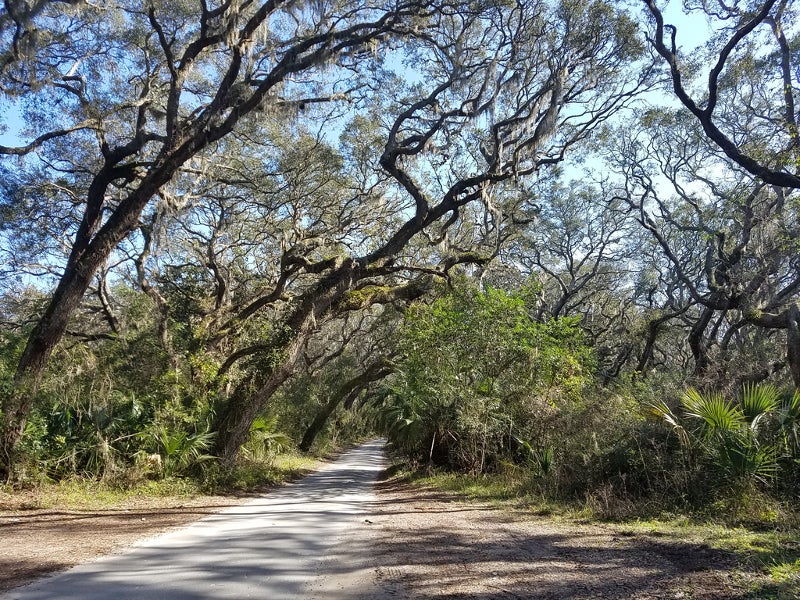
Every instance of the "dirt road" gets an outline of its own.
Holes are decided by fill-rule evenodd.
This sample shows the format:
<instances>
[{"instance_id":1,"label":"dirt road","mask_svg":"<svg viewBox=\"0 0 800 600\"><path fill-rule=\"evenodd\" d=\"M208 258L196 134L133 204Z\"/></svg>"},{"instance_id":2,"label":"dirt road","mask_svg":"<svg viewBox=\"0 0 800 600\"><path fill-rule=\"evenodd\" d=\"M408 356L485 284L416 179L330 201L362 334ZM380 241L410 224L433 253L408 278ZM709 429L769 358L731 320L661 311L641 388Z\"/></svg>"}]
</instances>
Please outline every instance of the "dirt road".
<instances>
[{"instance_id":1,"label":"dirt road","mask_svg":"<svg viewBox=\"0 0 800 600\"><path fill-rule=\"evenodd\" d=\"M204 497L187 506L134 506L101 514L51 510L0 512L0 590L17 586L42 573L57 570L130 545L130 540L157 533L165 527L196 520L189 528L143 542L132 553L103 558L28 587L16 588L0 598L104 598L305 598L311 600L488 599L713 599L800 598L798 586L784 586L773 594L764 572L743 569L734 556L677 532L646 531L622 524L601 524L559 520L525 511L465 501L454 496L387 481L371 486L383 463L379 444L371 444L299 482L244 504L236 498Z\"/></svg>"},{"instance_id":2,"label":"dirt road","mask_svg":"<svg viewBox=\"0 0 800 600\"><path fill-rule=\"evenodd\" d=\"M384 593L380 598L475 600L531 599L542 600L636 599L643 600L765 598L769 596L749 595L736 570L734 556L703 543L657 532L645 533L621 525L557 521L552 518L485 504L462 501L454 496L416 489L412 496L408 487L383 484L374 518L376 549L373 559L379 587Z\"/></svg>"},{"instance_id":3,"label":"dirt road","mask_svg":"<svg viewBox=\"0 0 800 600\"><path fill-rule=\"evenodd\" d=\"M11 591L0 597L4 600L99 600L168 599L173 600L266 598L275 599L308 598L324 587L316 583L321 570L331 563L325 558L338 544L342 535L354 531L365 510L374 499L373 483L384 466L381 442L374 441L344 454L337 461L296 483L282 488L242 505L231 507L180 529L143 541L128 551L83 564L57 575ZM325 588L326 598L332 600L331 590ZM343 598L348 586L341 584ZM338 581L345 581L341 572Z\"/></svg>"}]
</instances>

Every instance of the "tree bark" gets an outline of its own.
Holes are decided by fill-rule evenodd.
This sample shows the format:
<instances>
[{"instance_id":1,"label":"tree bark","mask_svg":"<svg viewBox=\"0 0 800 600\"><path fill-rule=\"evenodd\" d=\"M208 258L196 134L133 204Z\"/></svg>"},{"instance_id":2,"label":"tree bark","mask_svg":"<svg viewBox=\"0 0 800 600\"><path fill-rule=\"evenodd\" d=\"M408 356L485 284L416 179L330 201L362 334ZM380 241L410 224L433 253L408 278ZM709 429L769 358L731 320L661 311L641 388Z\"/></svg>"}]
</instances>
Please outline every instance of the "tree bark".
<instances>
[{"instance_id":1,"label":"tree bark","mask_svg":"<svg viewBox=\"0 0 800 600\"><path fill-rule=\"evenodd\" d=\"M709 363L706 345L703 338L704 333L714 314L714 309L704 306L702 315L692 327L689 334L688 339L689 344L695 363L693 377L702 377L708 369Z\"/></svg>"},{"instance_id":2,"label":"tree bark","mask_svg":"<svg viewBox=\"0 0 800 600\"><path fill-rule=\"evenodd\" d=\"M47 363L55 347L64 335L70 318L79 305L95 274L111 252L111 247L107 252L99 251L88 253L77 263L68 267L61 280L44 314L31 333L18 365L14 381L14 391L3 399L2 446L0 450L1 469L10 475L16 456L16 447L24 431L27 418L32 408Z\"/></svg>"},{"instance_id":3,"label":"tree bark","mask_svg":"<svg viewBox=\"0 0 800 600\"><path fill-rule=\"evenodd\" d=\"M638 361L635 371L640 374L642 379L646 379L646 369L652 358L659 331L663 321L659 319L648 321L646 342Z\"/></svg>"},{"instance_id":4,"label":"tree bark","mask_svg":"<svg viewBox=\"0 0 800 600\"><path fill-rule=\"evenodd\" d=\"M292 374L309 332L300 334L287 345L282 362L272 371L264 384L253 394L249 394L249 386L237 390L226 404L213 428L218 433L214 452L223 468L228 468L232 466L241 447L247 440L252 424L266 409L271 398L280 387Z\"/></svg>"},{"instance_id":5,"label":"tree bark","mask_svg":"<svg viewBox=\"0 0 800 600\"><path fill-rule=\"evenodd\" d=\"M306 452L310 449L315 439L326 423L329 417L339 405L351 399L370 383L381 379L393 372L393 366L387 360L380 360L366 368L361 374L347 381L336 389L330 397L328 401L319 411L305 433L299 446L300 451Z\"/></svg>"},{"instance_id":6,"label":"tree bark","mask_svg":"<svg viewBox=\"0 0 800 600\"><path fill-rule=\"evenodd\" d=\"M269 349L277 356L282 356L274 367L262 375L255 393L247 394L249 386L239 390L230 398L221 411L213 427L217 434L214 452L223 467L231 467L240 448L247 440L250 428L255 419L265 411L272 396L291 375L307 340L312 334L318 320L322 319L364 273L353 259L342 262L301 299L300 304L287 321L283 336L275 340Z\"/></svg>"},{"instance_id":7,"label":"tree bark","mask_svg":"<svg viewBox=\"0 0 800 600\"><path fill-rule=\"evenodd\" d=\"M796 388L800 389L800 309L796 302L789 307L788 312L787 345L787 357L793 382Z\"/></svg>"}]
</instances>

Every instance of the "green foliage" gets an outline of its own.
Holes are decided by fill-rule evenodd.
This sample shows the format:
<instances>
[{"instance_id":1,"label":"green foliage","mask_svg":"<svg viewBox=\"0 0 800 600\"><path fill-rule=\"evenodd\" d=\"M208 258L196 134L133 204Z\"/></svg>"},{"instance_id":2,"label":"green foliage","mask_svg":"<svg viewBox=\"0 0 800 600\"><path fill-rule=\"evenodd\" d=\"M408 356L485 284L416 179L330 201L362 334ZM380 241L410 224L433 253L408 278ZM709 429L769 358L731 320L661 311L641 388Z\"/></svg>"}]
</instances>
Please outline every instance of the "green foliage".
<instances>
[{"instance_id":1,"label":"green foliage","mask_svg":"<svg viewBox=\"0 0 800 600\"><path fill-rule=\"evenodd\" d=\"M216 464L211 463L205 473L205 484L209 490L221 492L232 490L263 490L266 486L270 486L293 480L308 474L320 467L320 462L306 455L299 455L291 452L287 452L273 457L267 462L256 462L245 456L239 460L230 469L220 470Z\"/></svg>"},{"instance_id":2,"label":"green foliage","mask_svg":"<svg viewBox=\"0 0 800 600\"><path fill-rule=\"evenodd\" d=\"M796 475L796 464L790 460L796 440L796 427L791 415L796 408L797 393L783 398L774 384L744 385L739 398L730 398L719 392L702 393L694 388L686 389L681 401L684 418L677 417L665 403L651 407L653 414L663 420L678 436L690 463L696 463L702 470L702 477L733 494L747 493L750 485L770 486L777 479L790 479Z\"/></svg>"},{"instance_id":3,"label":"green foliage","mask_svg":"<svg viewBox=\"0 0 800 600\"><path fill-rule=\"evenodd\" d=\"M243 452L247 457L255 462L267 463L272 461L278 454L288 449L292 442L288 435L278 430L278 420L276 416L270 417L262 415L255 420L250 429L249 437L243 448Z\"/></svg>"},{"instance_id":4,"label":"green foliage","mask_svg":"<svg viewBox=\"0 0 800 600\"><path fill-rule=\"evenodd\" d=\"M700 420L701 429L706 436L724 435L725 433L738 430L744 422L744 416L740 408L731 401L725 399L722 394L713 392L704 395L693 388L689 388L686 392L682 401L686 415Z\"/></svg>"},{"instance_id":5,"label":"green foliage","mask_svg":"<svg viewBox=\"0 0 800 600\"><path fill-rule=\"evenodd\" d=\"M186 473L200 464L215 458L206 452L211 448L216 433L206 431L192 434L182 430L171 429L162 424L154 424L146 431L141 434L147 445L154 450L160 460L153 461L163 477L170 477Z\"/></svg>"},{"instance_id":6,"label":"green foliage","mask_svg":"<svg viewBox=\"0 0 800 600\"><path fill-rule=\"evenodd\" d=\"M783 436L783 442L787 451L791 457L797 459L800 454L800 391L796 390L791 396L786 396L779 406L777 413L780 430Z\"/></svg>"},{"instance_id":7,"label":"green foliage","mask_svg":"<svg viewBox=\"0 0 800 600\"><path fill-rule=\"evenodd\" d=\"M591 354L584 344L576 319L559 319L541 323L532 318L527 293L514 294L491 288L481 291L465 286L456 288L429 305L418 305L408 310L400 344L404 358L383 399L379 422L393 443L417 459L480 473L494 470L502 460L533 460L538 470L548 473L553 462L552 433L544 424L583 402L583 393L589 380Z\"/></svg>"},{"instance_id":8,"label":"green foliage","mask_svg":"<svg viewBox=\"0 0 800 600\"><path fill-rule=\"evenodd\" d=\"M193 470L186 462L203 462L208 443L195 434L208 420L210 408L209 375L214 369L213 360L204 354L191 355L176 368L167 355L159 338L153 303L143 294L121 287L117 291L120 327L126 335L104 337L90 343L65 343L58 347L51 362L51 368L45 375L20 445L23 462L18 475L24 480L63 479L78 475L129 485L146 476L166 477ZM21 351L23 338L7 332L0 350L0 390L13 385L13 366Z\"/></svg>"},{"instance_id":9,"label":"green foliage","mask_svg":"<svg viewBox=\"0 0 800 600\"><path fill-rule=\"evenodd\" d=\"M19 448L31 477L61 479L76 474L108 479L125 470L167 478L209 463L209 429L235 389L245 398L287 360L299 307L323 318L302 324L322 353L302 349L310 373L295 374L271 400L269 413L251 426L245 459L267 462L303 432L340 380L362 367L370 351L344 353L326 368L325 299L336 297L335 310L361 311L411 273L442 269L452 258L481 264L481 281L499 281L508 289L525 279L520 291L480 290L463 281L430 304L409 309L401 332L399 370L378 397L377 422L397 446L416 460L483 474L522 471L548 492L614 505L614 497L644 501L661 493L686 503L719 495L725 486L796 498L800 471L800 394L781 395L773 385L749 386L739 397L688 390L679 407L671 388L696 366L696 384L710 388L776 370L786 354L775 333L755 324L797 302L797 193L741 177L708 146L698 123L673 107L655 106L640 113L640 127L611 118L617 110L650 84L641 22L614 3L569 1L552 3L476 3L471 11L410 20L413 42L390 35L395 55L414 64L412 79L362 52L364 38L340 34L338 47L350 49L296 78L283 94L243 103L255 90L246 68L237 82L223 81L227 57L249 52L204 37L195 2L155 2L152 16L76 4L71 30L57 31L59 6L39 2L19 31L21 41L36 33L44 44L8 58L4 91L20 97L21 117L39 160L20 157L1 167L0 322L0 398L11 398L16 365L27 335L43 311L52 273L92 273L92 281L62 343L55 349ZM780 56L755 50L771 39L770 28L756 27L723 68L716 120L753 156L779 167L790 162L791 143L770 144L785 123L785 69L764 69ZM203 66L188 78L174 131L201 135L183 148L203 149L184 170L180 158L154 162L163 129L170 56L193 42ZM90 238L106 223L139 223L116 253L92 259L91 264L63 268L84 209L97 206L101 220L90 228ZM556 165L568 151L586 152L591 131L601 122L626 134L607 135L601 151L612 159L601 186L565 183ZM272 24L298 17L299 29L261 27L267 41L250 49L275 64L269 48L303 52L304 34L337 15L336 3L289 15L278 4ZM319 446L342 444L365 432L365 414L336 408ZM95 133L133 152L112 182L101 172ZM117 196L146 199L150 169L171 169L143 214L121 214ZM433 215L453 215L444 228L408 211L424 197ZM124 82L155 82L139 120L128 114L145 92ZM151 43L155 20L161 19L173 53ZM207 144L220 121L239 121L235 134ZM776 33L797 11L781 3L771 17ZM375 18L375 6L352 5L351 22ZM641 408L647 404L667 428L643 420ZM333 273L353 259L358 268L341 281ZM372 343L342 330L341 344ZM724 27L708 40L707 52L725 39ZM209 131L193 126L205 106ZM693 348L685 349L686 328L698 333ZM75 64L69 82L55 65ZM591 385L595 370L603 375L603 390ZM111 183L118 192L87 197ZM124 69L104 71L109 56ZM286 107L298 108L287 126ZM251 118L239 111L261 106ZM331 102L293 101L311 96Z\"/></svg>"},{"instance_id":10,"label":"green foliage","mask_svg":"<svg viewBox=\"0 0 800 600\"><path fill-rule=\"evenodd\" d=\"M756 480L763 482L776 476L778 448L768 440L759 439L759 423L777 407L777 390L771 386L746 386L739 400L726 399L719 393L702 394L693 388L687 389L682 402L687 417L699 421L699 427L695 434L705 455L711 458L719 468L722 479L743 481Z\"/></svg>"},{"instance_id":11,"label":"green foliage","mask_svg":"<svg viewBox=\"0 0 800 600\"><path fill-rule=\"evenodd\" d=\"M750 424L751 428L757 428L759 421L771 414L776 410L780 403L780 394L777 388L772 384L748 384L744 386L740 402L743 415L746 421Z\"/></svg>"},{"instance_id":12,"label":"green foliage","mask_svg":"<svg viewBox=\"0 0 800 600\"><path fill-rule=\"evenodd\" d=\"M522 455L525 459L525 463L533 472L542 477L546 477L550 472L553 466L554 454L554 450L552 446L541 448L534 447L527 441L523 439L515 437L513 442L518 445L520 451L517 455Z\"/></svg>"}]
</instances>

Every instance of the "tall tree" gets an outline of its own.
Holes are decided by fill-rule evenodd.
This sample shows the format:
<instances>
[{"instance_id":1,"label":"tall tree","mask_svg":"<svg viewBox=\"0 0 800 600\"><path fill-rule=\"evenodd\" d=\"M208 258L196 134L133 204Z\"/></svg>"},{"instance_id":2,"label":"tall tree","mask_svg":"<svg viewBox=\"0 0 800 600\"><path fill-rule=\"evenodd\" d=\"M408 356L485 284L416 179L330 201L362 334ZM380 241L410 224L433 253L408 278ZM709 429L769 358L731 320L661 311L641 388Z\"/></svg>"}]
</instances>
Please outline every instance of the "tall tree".
<instances>
[{"instance_id":1,"label":"tall tree","mask_svg":"<svg viewBox=\"0 0 800 600\"><path fill-rule=\"evenodd\" d=\"M319 278L309 291L296 298L279 331L261 348L282 358L258 374L256 385L230 397L217 422L217 453L225 464L232 461L254 418L264 410L275 391L290 375L306 338L326 315L376 302L390 301L418 293L419 278L398 288L383 286L394 278L421 272L445 275L455 264L486 260L462 245L458 231L480 213L484 231L500 231L503 224L516 220L515 210L527 208L517 195L504 196L504 183L516 182L562 160L564 156L650 82L650 68L631 68L642 50L634 34L636 25L626 16L600 1L591 4L534 2L517 5L491 4L443 14L407 48L407 59L416 65L418 76L394 86L396 91L374 115L383 128L383 150L378 163L393 181L384 196L403 206L398 223L366 244L332 257L312 261L296 259L287 262ZM371 83L377 90L390 87L384 78ZM415 239L427 242L416 246L412 254L409 245Z\"/></svg>"},{"instance_id":2,"label":"tall tree","mask_svg":"<svg viewBox=\"0 0 800 600\"><path fill-rule=\"evenodd\" d=\"M750 366L740 365L739 374L746 378L761 372L771 373L779 363L788 364L796 386L800 380L796 337L791 330L800 291L800 271L796 260L798 231L795 216L795 201L784 188L764 184L730 163L713 145L707 144L695 124L679 114L667 111L650 111L644 117L648 133L625 142L619 156L625 167L625 182L621 197L628 203L632 214L653 239L673 273L672 280L680 283L680 295L673 286L672 297L685 307L679 311L687 326L687 340L694 359L693 374L699 378L714 374L722 376L737 344L751 350L751 360L756 357L752 344L769 330L783 330L786 335L786 360L782 361L774 354L764 362L749 361ZM673 302L673 310L681 308Z\"/></svg>"},{"instance_id":3,"label":"tall tree","mask_svg":"<svg viewBox=\"0 0 800 600\"><path fill-rule=\"evenodd\" d=\"M800 148L795 97L798 86L797 58L793 47L797 33L792 26L797 16L790 0L714 2L706 0L692 0L683 4L687 10L706 19L713 32L705 51L691 50L700 57L687 55L678 44L684 40L676 26L666 22L662 11L653 0L643 0L647 11L652 18L653 28L648 40L668 66L674 95L700 125L705 135L735 164L767 184L792 189L800 188L800 176L796 175ZM706 80L697 93L691 89L703 71L700 60L708 64Z\"/></svg>"},{"instance_id":4,"label":"tall tree","mask_svg":"<svg viewBox=\"0 0 800 600\"><path fill-rule=\"evenodd\" d=\"M229 135L245 115L301 100L312 101L336 91L318 89L330 80L319 73L337 61L345 68L357 60L357 53L379 39L407 31L410 22L420 26L428 8L424 2L399 2L383 8L354 4L224 0L216 3L180 4L156 1L122 2L110 7L78 3L65 12L59 4L18 5L4 17L3 57L0 89L20 99L32 141L19 147L0 147L0 154L29 157L28 164L41 164L43 178L54 184L53 196L61 202L76 205L82 216L71 234L69 255L48 307L31 334L17 369L15 392L4 397L0 459L5 469L9 468L45 366L93 278L117 246L137 227L140 215L159 190L205 149Z\"/></svg>"},{"instance_id":5,"label":"tall tree","mask_svg":"<svg viewBox=\"0 0 800 600\"><path fill-rule=\"evenodd\" d=\"M515 182L557 162L649 83L650 69L637 63L641 51L631 19L605 2L536 2L523 4L406 2L383 8L347 3L229 1L218 4L181 5L127 2L110 9L78 4L66 18L48 4L14 18L2 72L4 92L22 97L34 141L18 148L0 148L7 155L28 157L24 175L31 190L34 166L51 186L46 197L57 215L76 208L79 214L69 234L69 252L50 304L33 332L18 368L16 392L4 398L2 460L9 466L46 361L97 273L133 231L140 231L137 276L142 287L152 286L147 239L157 232L159 208L190 204L212 163L221 197L238 198L230 190L245 187L253 201L266 190L294 189L304 198L303 211L284 203L261 211L286 233L260 240L269 273L237 303L221 249L227 242L202 225L178 221L176 225L206 249L203 277L213 276L215 342L271 309L273 317L269 336L238 341L225 363L256 355L267 358L219 407L217 452L225 463L233 460L252 423L289 375L318 324L331 315L421 294L430 273L444 274L457 263L482 261L458 235L475 215L482 215L484 239L502 223L513 222L524 203L508 201L501 184ZM316 199L333 208L346 199L344 191L331 195L310 185L301 169L253 175L259 159L246 157L238 164L225 156L233 137L260 136L258 118L285 115L343 97L372 101L360 120L373 122L372 147L352 141L362 155L351 157L361 175L351 198L385 203L392 208L368 231L357 228L344 209L334 220L317 218ZM203 202L206 224L218 219L235 204ZM398 39L408 39L382 63L372 52L393 47ZM403 77L392 75L393 61L414 65ZM235 165L226 178L222 160ZM409 251L412 240L426 240ZM366 109L356 100L353 112Z\"/></svg>"}]
</instances>

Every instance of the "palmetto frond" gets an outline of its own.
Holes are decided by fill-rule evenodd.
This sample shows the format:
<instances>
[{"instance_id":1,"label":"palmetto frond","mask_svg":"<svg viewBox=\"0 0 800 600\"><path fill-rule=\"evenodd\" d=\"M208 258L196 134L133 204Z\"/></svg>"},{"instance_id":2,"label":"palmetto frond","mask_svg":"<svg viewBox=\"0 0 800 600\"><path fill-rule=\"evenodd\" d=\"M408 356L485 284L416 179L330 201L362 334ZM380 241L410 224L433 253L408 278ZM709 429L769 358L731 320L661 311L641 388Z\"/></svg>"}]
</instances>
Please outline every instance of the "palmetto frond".
<instances>
[{"instance_id":1,"label":"palmetto frond","mask_svg":"<svg viewBox=\"0 0 800 600\"><path fill-rule=\"evenodd\" d=\"M703 431L708 435L723 431L734 431L740 429L745 422L745 416L742 410L731 401L727 400L721 393L713 392L704 395L694 388L688 388L684 394L682 402L686 415L700 420Z\"/></svg>"},{"instance_id":2,"label":"palmetto frond","mask_svg":"<svg viewBox=\"0 0 800 600\"><path fill-rule=\"evenodd\" d=\"M267 461L271 459L278 453L290 446L291 440L289 436L278 429L278 420L276 416L270 417L263 415L255 420L250 428L248 440L243 448L245 454L255 461Z\"/></svg>"},{"instance_id":3,"label":"palmetto frond","mask_svg":"<svg viewBox=\"0 0 800 600\"><path fill-rule=\"evenodd\" d=\"M778 452L776 447L772 445L760 445L753 437L743 432L726 435L718 447L717 464L727 476L735 478L746 478L751 477L763 482L775 477L778 469Z\"/></svg>"},{"instance_id":4,"label":"palmetto frond","mask_svg":"<svg viewBox=\"0 0 800 600\"><path fill-rule=\"evenodd\" d=\"M664 422L670 426L672 430L677 436L683 448L688 448L691 444L689 434L680 422L679 418L675 415L667 404L663 400L648 406L648 410L649 414Z\"/></svg>"},{"instance_id":5,"label":"palmetto frond","mask_svg":"<svg viewBox=\"0 0 800 600\"><path fill-rule=\"evenodd\" d=\"M186 431L178 429L171 429L161 424L156 424L141 435L156 445L157 453L162 457L163 471L164 476L176 475L194 465L215 458L207 453L213 442L216 434L212 432L201 432L190 436Z\"/></svg>"},{"instance_id":6,"label":"palmetto frond","mask_svg":"<svg viewBox=\"0 0 800 600\"><path fill-rule=\"evenodd\" d=\"M773 385L745 385L740 402L727 398L718 392L702 393L693 388L687 389L682 399L686 416L700 422L699 434L703 437L705 449L724 477L735 479L754 479L765 482L776 477L778 469L779 449L771 439L760 434L759 424L766 418L775 413L779 406L780 394Z\"/></svg>"},{"instance_id":7,"label":"palmetto frond","mask_svg":"<svg viewBox=\"0 0 800 600\"><path fill-rule=\"evenodd\" d=\"M741 399L741 409L745 419L750 423L752 427L756 427L759 421L765 416L775 411L778 407L780 400L780 394L777 388L771 384L748 384L743 387L743 391Z\"/></svg>"},{"instance_id":8,"label":"palmetto frond","mask_svg":"<svg viewBox=\"0 0 800 600\"><path fill-rule=\"evenodd\" d=\"M781 429L788 452L795 456L800 452L800 391L795 390L792 396L787 396L778 408L777 413L779 425Z\"/></svg>"}]
</instances>

